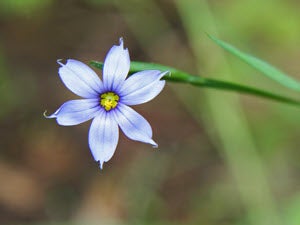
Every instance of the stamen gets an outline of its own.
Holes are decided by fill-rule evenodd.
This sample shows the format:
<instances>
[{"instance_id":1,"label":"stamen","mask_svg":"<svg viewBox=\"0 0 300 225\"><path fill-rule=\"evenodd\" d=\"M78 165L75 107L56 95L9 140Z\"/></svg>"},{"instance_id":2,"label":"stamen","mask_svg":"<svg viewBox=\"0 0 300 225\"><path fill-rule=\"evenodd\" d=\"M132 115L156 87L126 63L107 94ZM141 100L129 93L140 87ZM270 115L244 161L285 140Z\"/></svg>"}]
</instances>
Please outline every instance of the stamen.
<instances>
[{"instance_id":1,"label":"stamen","mask_svg":"<svg viewBox=\"0 0 300 225\"><path fill-rule=\"evenodd\" d=\"M100 103L103 108L107 111L111 111L109 110L116 108L117 104L118 106L119 96L113 92L107 92L102 94L101 93L100 99Z\"/></svg>"}]
</instances>

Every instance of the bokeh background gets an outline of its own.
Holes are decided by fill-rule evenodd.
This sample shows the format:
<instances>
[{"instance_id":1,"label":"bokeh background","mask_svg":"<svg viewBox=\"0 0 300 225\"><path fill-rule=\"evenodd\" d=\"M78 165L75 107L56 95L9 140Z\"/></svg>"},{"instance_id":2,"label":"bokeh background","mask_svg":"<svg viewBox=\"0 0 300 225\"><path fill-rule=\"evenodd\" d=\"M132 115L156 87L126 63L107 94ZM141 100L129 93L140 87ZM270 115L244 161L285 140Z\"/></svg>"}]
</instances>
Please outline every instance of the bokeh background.
<instances>
[{"instance_id":1,"label":"bokeh background","mask_svg":"<svg viewBox=\"0 0 300 225\"><path fill-rule=\"evenodd\" d=\"M183 84L168 82L163 92L151 102L135 107L151 123L154 133L154 140L159 143L159 148L154 150L150 146L129 140L122 133L115 156L100 171L88 148L87 136L90 122L72 127L58 126L54 120L48 120L43 117L43 111L53 112L65 101L77 97L64 87L57 74L58 68L57 59L74 58L87 63L91 60L102 61L110 47L123 37L132 60L154 62L175 67L197 75L250 85L298 98L298 94L276 84L222 50L210 41L205 33L213 34L245 51L264 59L300 80L300 2L295 0L122 0L118 1L100 0L0 0L0 199L0 224L7 225L23 224L66 225L96 224L105 225L167 225L171 224L234 225L300 225L300 108L253 97L209 89L202 89Z\"/></svg>"}]
</instances>

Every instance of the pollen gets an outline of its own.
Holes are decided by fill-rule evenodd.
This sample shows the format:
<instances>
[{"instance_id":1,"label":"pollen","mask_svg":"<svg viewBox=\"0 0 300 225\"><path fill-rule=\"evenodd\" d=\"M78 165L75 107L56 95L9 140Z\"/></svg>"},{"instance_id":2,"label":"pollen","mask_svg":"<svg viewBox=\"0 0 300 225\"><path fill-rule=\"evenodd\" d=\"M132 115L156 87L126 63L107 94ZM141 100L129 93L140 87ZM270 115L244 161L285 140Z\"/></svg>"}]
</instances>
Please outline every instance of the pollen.
<instances>
[{"instance_id":1,"label":"pollen","mask_svg":"<svg viewBox=\"0 0 300 225\"><path fill-rule=\"evenodd\" d=\"M117 104L118 106L119 96L113 92L107 92L102 94L101 93L100 99L100 103L103 108L107 111L111 111L109 110L116 108Z\"/></svg>"}]
</instances>

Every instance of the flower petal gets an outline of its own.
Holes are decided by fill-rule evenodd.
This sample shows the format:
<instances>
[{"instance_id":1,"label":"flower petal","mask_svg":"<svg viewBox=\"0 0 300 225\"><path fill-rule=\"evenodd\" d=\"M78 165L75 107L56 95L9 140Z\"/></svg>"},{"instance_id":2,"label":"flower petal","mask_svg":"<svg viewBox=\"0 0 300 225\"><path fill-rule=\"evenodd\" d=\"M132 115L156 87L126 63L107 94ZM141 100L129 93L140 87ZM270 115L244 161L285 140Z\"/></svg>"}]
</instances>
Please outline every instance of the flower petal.
<instances>
[{"instance_id":1,"label":"flower petal","mask_svg":"<svg viewBox=\"0 0 300 225\"><path fill-rule=\"evenodd\" d=\"M123 44L123 40L124 39L120 38L120 45L117 46L115 45L111 48L106 57L104 62L103 73L103 79L104 87L108 90L115 90L125 79L129 71L130 67L130 59L128 49L124 49Z\"/></svg>"},{"instance_id":2,"label":"flower petal","mask_svg":"<svg viewBox=\"0 0 300 225\"><path fill-rule=\"evenodd\" d=\"M151 100L155 97L161 92L165 85L165 81L160 81L155 84L151 85L146 88L139 90L131 94L124 97L122 97L122 103L126 104L127 105L136 105L141 104L147 102Z\"/></svg>"},{"instance_id":3,"label":"flower petal","mask_svg":"<svg viewBox=\"0 0 300 225\"><path fill-rule=\"evenodd\" d=\"M119 92L123 103L127 105L134 105L141 104L147 102L151 100L155 97L161 92L165 85L165 81L159 80L169 72L163 72L156 70L145 70L147 71L142 71L134 74L127 79L124 83Z\"/></svg>"},{"instance_id":4,"label":"flower petal","mask_svg":"<svg viewBox=\"0 0 300 225\"><path fill-rule=\"evenodd\" d=\"M103 85L100 79L96 73L89 67L83 63L79 61L71 59L68 59L66 65L62 64L59 60L58 62L61 66L59 69L59 74L63 82L71 91L79 96L86 98L93 98L98 96L103 90Z\"/></svg>"},{"instance_id":5,"label":"flower petal","mask_svg":"<svg viewBox=\"0 0 300 225\"><path fill-rule=\"evenodd\" d=\"M103 110L98 116L94 118L89 131L89 145L93 156L95 160L100 162L100 168L103 169L103 163L109 161L113 155L115 151L118 142L119 136L119 131L117 123L114 119L112 114L108 113Z\"/></svg>"},{"instance_id":6,"label":"flower petal","mask_svg":"<svg viewBox=\"0 0 300 225\"><path fill-rule=\"evenodd\" d=\"M157 147L157 145L152 139L152 130L150 124L138 113L131 108L121 103L119 103L118 107L113 111L115 118L118 123L118 124L124 133L127 137L133 140L139 141L151 144L155 147Z\"/></svg>"},{"instance_id":7,"label":"flower petal","mask_svg":"<svg viewBox=\"0 0 300 225\"><path fill-rule=\"evenodd\" d=\"M98 114L101 109L99 105L99 100L97 99L80 99L76 100L71 100L64 103L56 112L49 116L46 116L46 118L56 118L58 124L66 126L76 125L84 122L94 117Z\"/></svg>"}]
</instances>

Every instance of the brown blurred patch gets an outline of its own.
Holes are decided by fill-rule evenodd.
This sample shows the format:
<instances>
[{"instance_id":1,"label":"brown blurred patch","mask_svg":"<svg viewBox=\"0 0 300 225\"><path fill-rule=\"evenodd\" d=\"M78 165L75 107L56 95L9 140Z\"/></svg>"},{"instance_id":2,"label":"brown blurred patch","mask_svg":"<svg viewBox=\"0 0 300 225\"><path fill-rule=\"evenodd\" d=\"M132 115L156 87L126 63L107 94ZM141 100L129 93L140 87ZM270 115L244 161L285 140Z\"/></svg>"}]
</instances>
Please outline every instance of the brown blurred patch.
<instances>
[{"instance_id":1,"label":"brown blurred patch","mask_svg":"<svg viewBox=\"0 0 300 225\"><path fill-rule=\"evenodd\" d=\"M4 162L0 162L0 178L1 182L0 189L0 205L7 209L9 211L13 211L18 214L33 214L41 209L44 203L44 199L45 195L44 190L40 181L35 177L33 173L27 170L23 166L11 165Z\"/></svg>"},{"instance_id":2,"label":"brown blurred patch","mask_svg":"<svg viewBox=\"0 0 300 225\"><path fill-rule=\"evenodd\" d=\"M124 197L124 187L121 186L118 181L119 180L116 176L115 179L111 179L111 176L106 176L99 172L99 176L94 177L86 186L86 190L84 191L84 195L76 213L74 213L74 219L77 221L87 221L92 222L101 221L104 225L103 221L120 220L124 217L124 207L126 204ZM103 173L103 171L100 172Z\"/></svg>"},{"instance_id":3,"label":"brown blurred patch","mask_svg":"<svg viewBox=\"0 0 300 225\"><path fill-rule=\"evenodd\" d=\"M37 132L33 134L35 136L28 139L27 148L25 158L25 163L41 177L45 180L61 180L66 177L73 177L80 168L80 164L75 167L75 163L78 159L78 155L73 152L71 148L75 148L74 144L70 142L66 141L61 141L57 134L49 132Z\"/></svg>"}]
</instances>

